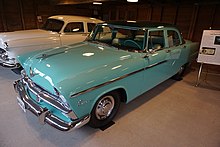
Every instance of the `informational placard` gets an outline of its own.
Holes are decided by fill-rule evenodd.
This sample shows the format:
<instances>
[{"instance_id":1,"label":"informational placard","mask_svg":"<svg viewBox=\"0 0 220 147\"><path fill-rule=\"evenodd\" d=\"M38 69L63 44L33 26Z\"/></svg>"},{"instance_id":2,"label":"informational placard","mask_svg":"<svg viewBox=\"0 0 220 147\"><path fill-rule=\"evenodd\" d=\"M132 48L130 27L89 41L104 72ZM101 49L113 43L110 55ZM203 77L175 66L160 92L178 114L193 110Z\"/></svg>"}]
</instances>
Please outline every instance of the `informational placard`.
<instances>
[{"instance_id":1,"label":"informational placard","mask_svg":"<svg viewBox=\"0 0 220 147\"><path fill-rule=\"evenodd\" d=\"M220 30L205 30L204 29L203 34L200 47L198 58L198 62L203 63L211 64L220 65Z\"/></svg>"}]
</instances>

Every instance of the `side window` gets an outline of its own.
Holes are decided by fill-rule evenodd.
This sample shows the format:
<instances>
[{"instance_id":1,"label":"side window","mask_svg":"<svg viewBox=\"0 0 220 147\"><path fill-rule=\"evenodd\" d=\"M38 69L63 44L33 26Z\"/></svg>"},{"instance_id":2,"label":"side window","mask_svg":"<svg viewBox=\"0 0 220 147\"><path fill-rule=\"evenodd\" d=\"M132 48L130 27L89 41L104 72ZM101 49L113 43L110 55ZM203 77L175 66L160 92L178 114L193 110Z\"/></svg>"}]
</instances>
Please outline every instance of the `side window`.
<instances>
[{"instance_id":1,"label":"side window","mask_svg":"<svg viewBox=\"0 0 220 147\"><path fill-rule=\"evenodd\" d=\"M165 45L164 40L164 31L162 30L158 31L151 31L149 32L148 41L148 49L160 49L164 48L164 43Z\"/></svg>"},{"instance_id":2,"label":"side window","mask_svg":"<svg viewBox=\"0 0 220 147\"><path fill-rule=\"evenodd\" d=\"M168 37L168 43L169 47L176 46L180 45L180 40L179 36L177 32L173 30L169 30L167 31Z\"/></svg>"},{"instance_id":3,"label":"side window","mask_svg":"<svg viewBox=\"0 0 220 147\"><path fill-rule=\"evenodd\" d=\"M94 23L87 23L88 32L91 32L92 31L96 24Z\"/></svg>"},{"instance_id":4,"label":"side window","mask_svg":"<svg viewBox=\"0 0 220 147\"><path fill-rule=\"evenodd\" d=\"M67 24L64 30L64 32L68 33L79 32L84 32L83 22L72 22L68 24Z\"/></svg>"}]
</instances>

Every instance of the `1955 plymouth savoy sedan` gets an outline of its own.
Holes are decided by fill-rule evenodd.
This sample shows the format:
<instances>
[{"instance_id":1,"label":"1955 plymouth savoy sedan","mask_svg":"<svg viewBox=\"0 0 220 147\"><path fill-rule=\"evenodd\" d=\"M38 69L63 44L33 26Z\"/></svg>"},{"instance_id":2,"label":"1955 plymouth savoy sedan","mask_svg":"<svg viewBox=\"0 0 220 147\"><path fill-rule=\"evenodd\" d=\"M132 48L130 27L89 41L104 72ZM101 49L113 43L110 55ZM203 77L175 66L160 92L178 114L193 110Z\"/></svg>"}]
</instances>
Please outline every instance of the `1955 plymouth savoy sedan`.
<instances>
[{"instance_id":1,"label":"1955 plymouth savoy sedan","mask_svg":"<svg viewBox=\"0 0 220 147\"><path fill-rule=\"evenodd\" d=\"M96 23L99 23L103 21L93 18L78 16L60 15L52 16L48 18L42 29L27 30L10 32L0 33L0 65L9 68L13 69L13 71L17 71L16 69L20 67L20 66L16 60L16 56L23 53L31 51L44 49L66 45L81 42L85 40L89 32L95 27Z\"/></svg>"},{"instance_id":2,"label":"1955 plymouth savoy sedan","mask_svg":"<svg viewBox=\"0 0 220 147\"><path fill-rule=\"evenodd\" d=\"M84 42L54 49L50 49L43 51L36 51L18 56L18 60L23 67L21 79L14 82L14 88L18 95L17 100L19 105L24 111L29 110L38 117L42 124L46 123L62 131L66 131L78 128L88 123L91 127L98 128L107 125L115 116L119 108L121 102L127 103L162 82L171 77L180 78L187 64L197 57L198 44L187 40L184 40L176 27L168 24L144 22L114 21L115 22L102 23L97 25Z\"/></svg>"}]
</instances>

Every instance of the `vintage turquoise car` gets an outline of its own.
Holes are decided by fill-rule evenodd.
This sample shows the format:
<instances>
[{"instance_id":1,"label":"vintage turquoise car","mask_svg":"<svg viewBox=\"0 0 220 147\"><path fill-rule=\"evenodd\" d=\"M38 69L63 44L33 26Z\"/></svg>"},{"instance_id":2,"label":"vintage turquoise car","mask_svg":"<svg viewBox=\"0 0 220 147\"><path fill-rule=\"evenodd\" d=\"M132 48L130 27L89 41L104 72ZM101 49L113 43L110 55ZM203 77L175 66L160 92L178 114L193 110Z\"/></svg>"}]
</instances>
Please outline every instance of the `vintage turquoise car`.
<instances>
[{"instance_id":1,"label":"vintage turquoise car","mask_svg":"<svg viewBox=\"0 0 220 147\"><path fill-rule=\"evenodd\" d=\"M85 41L80 43L75 44L62 47L28 53L18 56L18 60L23 67L22 78L14 82L14 87L18 95L17 99L19 105L24 111L29 110L35 114L39 119L42 124L46 123L62 131L66 131L78 128L88 123L91 127L98 128L107 125L115 116L119 108L121 102L127 103L152 88L171 77L178 79L180 78L187 64L197 57L198 44L183 39L180 33L176 27L168 24L130 21L116 21L112 22L98 24Z\"/></svg>"}]
</instances>

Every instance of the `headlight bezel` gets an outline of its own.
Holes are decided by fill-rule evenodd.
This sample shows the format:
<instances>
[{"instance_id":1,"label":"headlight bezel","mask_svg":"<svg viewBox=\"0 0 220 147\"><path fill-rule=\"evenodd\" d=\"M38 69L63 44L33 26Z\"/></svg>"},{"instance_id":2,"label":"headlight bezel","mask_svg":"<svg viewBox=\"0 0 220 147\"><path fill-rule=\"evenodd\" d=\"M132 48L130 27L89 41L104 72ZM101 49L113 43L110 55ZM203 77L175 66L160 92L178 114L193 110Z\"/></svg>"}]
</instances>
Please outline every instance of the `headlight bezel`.
<instances>
[{"instance_id":1,"label":"headlight bezel","mask_svg":"<svg viewBox=\"0 0 220 147\"><path fill-rule=\"evenodd\" d=\"M70 110L71 110L71 107L70 106L63 95L61 95L61 94L57 89L56 87L53 87L54 90L57 98L58 98L58 100L62 102L64 106L65 107Z\"/></svg>"}]
</instances>

